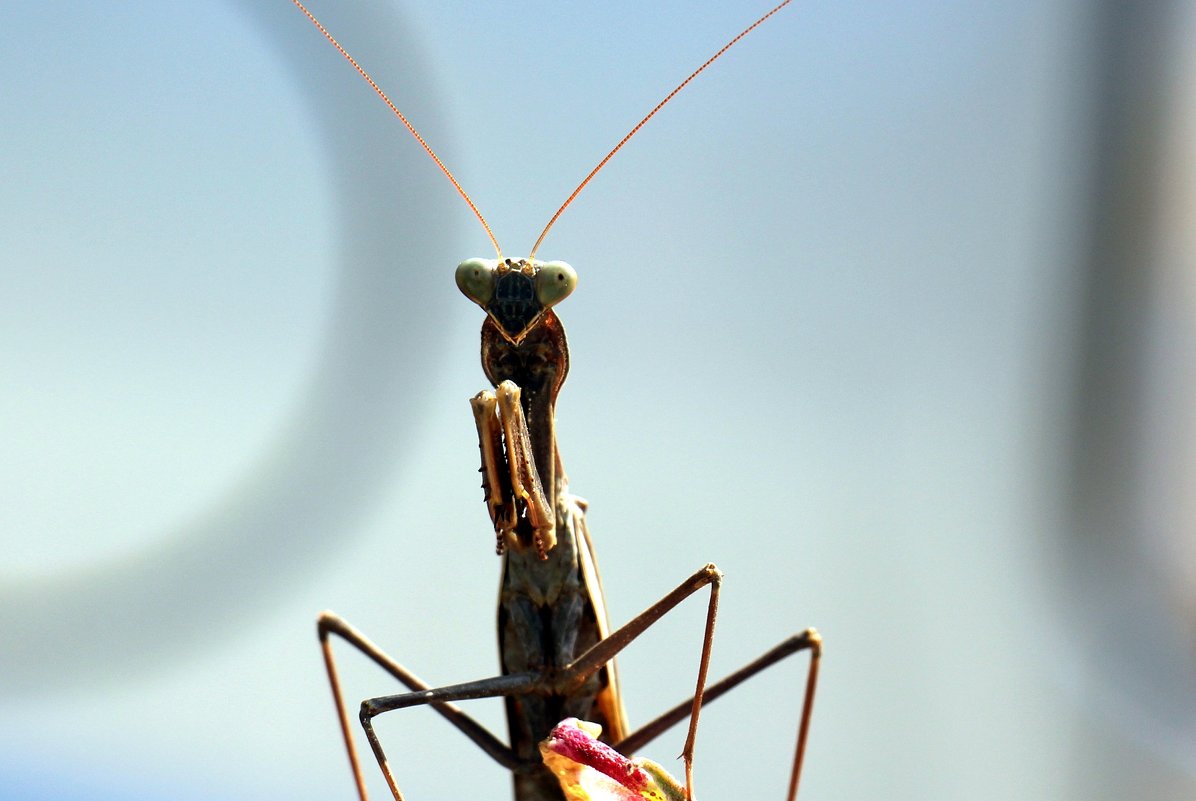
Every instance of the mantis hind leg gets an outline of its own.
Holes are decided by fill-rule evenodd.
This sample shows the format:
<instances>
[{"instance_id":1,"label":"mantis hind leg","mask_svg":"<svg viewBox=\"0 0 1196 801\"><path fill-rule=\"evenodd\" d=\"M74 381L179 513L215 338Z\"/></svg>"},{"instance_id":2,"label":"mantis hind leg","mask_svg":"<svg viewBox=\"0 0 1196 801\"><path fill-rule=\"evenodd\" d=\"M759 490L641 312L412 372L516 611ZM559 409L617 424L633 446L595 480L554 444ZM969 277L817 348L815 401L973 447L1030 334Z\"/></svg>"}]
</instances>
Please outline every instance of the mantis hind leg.
<instances>
[{"instance_id":1,"label":"mantis hind leg","mask_svg":"<svg viewBox=\"0 0 1196 801\"><path fill-rule=\"evenodd\" d=\"M823 646L821 635L813 628L808 628L778 644L764 654L718 681L705 687L702 693L701 703L705 704L713 701L764 670L792 655L804 651L810 651L810 661L807 671L788 792L786 796L787 801L795 801L805 755ZM691 698L683 701L640 728L613 746L622 753L633 753L685 718L690 712L695 701Z\"/></svg>"},{"instance_id":2,"label":"mantis hind leg","mask_svg":"<svg viewBox=\"0 0 1196 801\"><path fill-rule=\"evenodd\" d=\"M807 673L794 757L787 796L788 801L795 800L805 753L822 650L822 638L815 629L810 628L784 641L760 657L712 685L706 683L712 646L722 574L712 563L697 571L666 596L594 646L561 671L561 681L567 681L572 677L587 675L608 661L684 599L706 586L711 588L695 694L612 746L621 752L630 754L688 716L690 724L682 757L685 761L687 798L693 798L693 754L700 711L704 702L712 701L768 667L797 652L810 651L811 659Z\"/></svg>"},{"instance_id":3,"label":"mantis hind leg","mask_svg":"<svg viewBox=\"0 0 1196 801\"><path fill-rule=\"evenodd\" d=\"M339 616L327 611L318 616L317 629L329 681L348 758L360 801L368 801L368 795L351 729L350 719L346 709L330 640L331 635L338 636L402 683L422 699L498 762L509 769L518 767L519 763L510 749L474 719L452 703L435 700L435 693L428 684L384 652L379 647ZM362 722L395 800L402 801L401 796L369 725L363 716ZM476 684L485 685L485 681Z\"/></svg>"},{"instance_id":4,"label":"mantis hind leg","mask_svg":"<svg viewBox=\"0 0 1196 801\"><path fill-rule=\"evenodd\" d=\"M711 563L697 571L664 597L578 657L570 664L560 670L557 679L564 686L575 683L603 666L653 624L691 595L708 585L711 591L708 606L695 692L687 707L690 720L689 730L682 754L686 775L686 799L693 799L693 756L699 717L709 667L722 573Z\"/></svg>"}]
</instances>

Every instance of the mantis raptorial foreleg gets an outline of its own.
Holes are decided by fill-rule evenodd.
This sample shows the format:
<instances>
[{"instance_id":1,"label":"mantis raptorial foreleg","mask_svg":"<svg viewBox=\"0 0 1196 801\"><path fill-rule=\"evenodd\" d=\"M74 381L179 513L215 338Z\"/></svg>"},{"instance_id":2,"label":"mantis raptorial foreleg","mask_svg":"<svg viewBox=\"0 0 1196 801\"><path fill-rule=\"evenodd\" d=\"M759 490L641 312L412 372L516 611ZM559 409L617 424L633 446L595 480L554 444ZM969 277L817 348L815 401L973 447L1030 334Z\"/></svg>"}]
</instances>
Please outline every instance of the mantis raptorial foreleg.
<instances>
[{"instance_id":1,"label":"mantis raptorial foreleg","mask_svg":"<svg viewBox=\"0 0 1196 801\"><path fill-rule=\"evenodd\" d=\"M482 460L483 487L497 537L497 552L502 553L516 535L521 507L526 510L527 521L533 533L533 546L542 558L556 543L555 531L556 521L555 510L546 493L532 455L531 438L521 401L521 389L510 380L501 382L495 391L483 390L471 400L479 437Z\"/></svg>"}]
</instances>

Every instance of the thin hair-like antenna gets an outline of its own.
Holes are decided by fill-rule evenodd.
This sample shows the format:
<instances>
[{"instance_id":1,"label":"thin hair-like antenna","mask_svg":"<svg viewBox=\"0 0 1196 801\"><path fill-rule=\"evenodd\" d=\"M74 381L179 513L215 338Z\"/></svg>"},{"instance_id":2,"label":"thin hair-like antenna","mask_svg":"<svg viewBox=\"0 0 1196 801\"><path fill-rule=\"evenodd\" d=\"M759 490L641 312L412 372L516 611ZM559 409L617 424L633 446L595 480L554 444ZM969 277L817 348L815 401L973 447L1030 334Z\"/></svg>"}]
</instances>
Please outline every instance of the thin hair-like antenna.
<instances>
[{"instance_id":1,"label":"thin hair-like antenna","mask_svg":"<svg viewBox=\"0 0 1196 801\"><path fill-rule=\"evenodd\" d=\"M611 159L656 113L696 77L733 46L749 33L791 2L791 0L785 0L750 25L731 40L686 78L661 101L621 139L618 143L581 182L554 214L537 239L528 258L532 260L550 230L565 210L595 176Z\"/></svg>"},{"instance_id":2,"label":"thin hair-like antenna","mask_svg":"<svg viewBox=\"0 0 1196 801\"><path fill-rule=\"evenodd\" d=\"M408 120L372 78L304 5L298 0L291 0L353 67L398 118L433 160L448 179L476 216L485 230L500 259L502 258L502 251L490 227L477 207L450 171Z\"/></svg>"}]
</instances>

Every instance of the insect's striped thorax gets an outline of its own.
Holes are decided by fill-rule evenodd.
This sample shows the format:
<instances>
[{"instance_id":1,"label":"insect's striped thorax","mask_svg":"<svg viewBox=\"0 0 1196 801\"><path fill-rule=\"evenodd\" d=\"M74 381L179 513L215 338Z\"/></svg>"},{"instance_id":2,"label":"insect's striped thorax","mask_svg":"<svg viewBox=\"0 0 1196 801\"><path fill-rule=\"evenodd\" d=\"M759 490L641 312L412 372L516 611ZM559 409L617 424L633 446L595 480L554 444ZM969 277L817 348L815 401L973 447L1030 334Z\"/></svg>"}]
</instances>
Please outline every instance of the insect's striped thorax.
<instances>
[{"instance_id":1,"label":"insect's striped thorax","mask_svg":"<svg viewBox=\"0 0 1196 801\"><path fill-rule=\"evenodd\" d=\"M498 610L499 647L503 674L563 666L607 635L607 620L584 517L584 502L564 491L557 495L557 542L543 561L530 549L509 549L505 552ZM557 780L540 763L538 745L561 719L579 717L602 725L606 739L616 742L628 733L613 662L588 677L582 685L565 695L539 694L505 698L511 748L534 769L514 776L516 801L558 801L563 797Z\"/></svg>"}]
</instances>

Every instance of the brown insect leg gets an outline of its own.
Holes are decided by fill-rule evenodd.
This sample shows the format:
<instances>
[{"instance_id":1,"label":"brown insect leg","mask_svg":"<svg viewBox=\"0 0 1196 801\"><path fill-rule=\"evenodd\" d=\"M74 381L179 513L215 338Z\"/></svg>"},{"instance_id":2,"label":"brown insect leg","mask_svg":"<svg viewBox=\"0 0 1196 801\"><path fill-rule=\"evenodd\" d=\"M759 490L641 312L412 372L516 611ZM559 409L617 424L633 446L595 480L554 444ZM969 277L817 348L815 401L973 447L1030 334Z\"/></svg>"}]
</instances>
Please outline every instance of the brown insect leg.
<instances>
[{"instance_id":1,"label":"brown insect leg","mask_svg":"<svg viewBox=\"0 0 1196 801\"><path fill-rule=\"evenodd\" d=\"M433 689L425 688L413 692L368 699L361 704L359 718L379 766L396 801L403 801L403 797L397 786L380 741L372 725L372 719L382 713L404 708L429 704L438 709L445 707L461 711L447 701L504 696L528 692L543 683L543 676L537 672L498 676L476 681ZM474 740L501 764L510 770L515 771L525 766L510 750L495 741L502 753L495 753L482 742Z\"/></svg>"},{"instance_id":2,"label":"brown insect leg","mask_svg":"<svg viewBox=\"0 0 1196 801\"><path fill-rule=\"evenodd\" d=\"M811 628L787 639L753 661L706 688L703 694L703 703L710 703L745 681L789 656L800 651L810 651L811 657L807 675L797 736L797 742L787 797L788 801L795 800L805 754L822 651L822 638L815 629ZM693 700L688 698L612 746L622 753L633 753L685 718L692 710Z\"/></svg>"},{"instance_id":3,"label":"brown insect leg","mask_svg":"<svg viewBox=\"0 0 1196 801\"><path fill-rule=\"evenodd\" d=\"M423 692L430 689L426 683L388 655L356 629L339 616L327 611L318 616L317 629L329 681L341 729L360 801L368 801L359 759L353 741L329 635L337 635L410 689ZM460 708L450 703L431 702L436 711L498 762L508 768L517 763L510 749ZM394 781L387 775L388 784Z\"/></svg>"},{"instance_id":4,"label":"brown insect leg","mask_svg":"<svg viewBox=\"0 0 1196 801\"><path fill-rule=\"evenodd\" d=\"M507 380L500 383L496 389L498 409L503 428L513 494L525 502L528 521L533 528L534 544L543 560L556 543L556 524L555 507L548 499L534 460L528 424L521 402L521 388L512 381ZM549 491L555 491L555 487L549 487Z\"/></svg>"},{"instance_id":5,"label":"brown insect leg","mask_svg":"<svg viewBox=\"0 0 1196 801\"><path fill-rule=\"evenodd\" d=\"M690 726L682 756L685 762L687 798L692 801L692 764L699 715L709 666L722 574L713 564L707 564L684 581L666 596L591 648L557 673L553 680L563 690L577 684L610 660L654 623L691 595L706 586L711 587L695 694L689 703Z\"/></svg>"},{"instance_id":6,"label":"brown insect leg","mask_svg":"<svg viewBox=\"0 0 1196 801\"><path fill-rule=\"evenodd\" d=\"M531 437L521 401L521 390L513 381L503 381L495 392L483 391L470 400L478 432L481 455L482 484L487 504L495 529L499 554L507 546L515 543L515 531L522 508L533 531L533 543L542 559L555 544L555 510L547 496L532 455Z\"/></svg>"},{"instance_id":7,"label":"brown insect leg","mask_svg":"<svg viewBox=\"0 0 1196 801\"><path fill-rule=\"evenodd\" d=\"M360 801L369 801L355 745L352 739L348 717L346 713L337 670L330 642L328 638L328 630L325 626L326 619L335 619L338 623L340 619L328 612L324 612L319 616L317 625L321 648L346 751Z\"/></svg>"},{"instance_id":8,"label":"brown insect leg","mask_svg":"<svg viewBox=\"0 0 1196 801\"><path fill-rule=\"evenodd\" d=\"M506 547L508 538L512 537L517 520L517 511L513 502L509 468L507 466L502 437L502 428L497 411L497 400L494 392L486 390L479 393L470 400L478 433L481 462L482 485L488 510L493 523L496 536L496 550L500 555Z\"/></svg>"}]
</instances>

